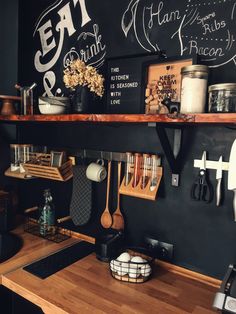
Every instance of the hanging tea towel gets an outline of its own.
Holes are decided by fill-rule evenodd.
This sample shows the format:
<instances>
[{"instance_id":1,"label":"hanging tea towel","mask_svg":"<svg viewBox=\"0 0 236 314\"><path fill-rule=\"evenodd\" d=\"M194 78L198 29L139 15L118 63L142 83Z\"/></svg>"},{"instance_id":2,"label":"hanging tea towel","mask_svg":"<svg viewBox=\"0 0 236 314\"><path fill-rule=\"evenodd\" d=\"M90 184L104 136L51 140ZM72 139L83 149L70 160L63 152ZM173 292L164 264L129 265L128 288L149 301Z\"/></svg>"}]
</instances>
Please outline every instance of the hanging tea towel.
<instances>
[{"instance_id":1,"label":"hanging tea towel","mask_svg":"<svg viewBox=\"0 0 236 314\"><path fill-rule=\"evenodd\" d=\"M77 165L73 167L73 185L72 196L70 206L70 215L74 224L77 226L85 225L89 220L91 215L92 205L92 182L86 178L86 165Z\"/></svg>"}]
</instances>

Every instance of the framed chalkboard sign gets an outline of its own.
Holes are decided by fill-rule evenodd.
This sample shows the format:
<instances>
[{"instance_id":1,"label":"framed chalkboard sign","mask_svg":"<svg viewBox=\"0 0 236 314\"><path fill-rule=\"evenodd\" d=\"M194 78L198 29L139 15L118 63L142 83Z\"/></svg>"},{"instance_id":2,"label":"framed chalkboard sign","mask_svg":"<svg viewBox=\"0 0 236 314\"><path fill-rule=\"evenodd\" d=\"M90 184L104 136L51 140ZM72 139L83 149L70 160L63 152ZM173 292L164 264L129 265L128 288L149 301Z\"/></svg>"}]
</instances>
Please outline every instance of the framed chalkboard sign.
<instances>
[{"instance_id":1,"label":"framed chalkboard sign","mask_svg":"<svg viewBox=\"0 0 236 314\"><path fill-rule=\"evenodd\" d=\"M155 54L130 56L113 58L107 59L106 70L106 113L121 113L125 114L140 113L144 113L145 109L144 103L141 99L142 93L142 75L143 63L153 59L160 60L164 60L164 55L161 53Z\"/></svg>"}]
</instances>

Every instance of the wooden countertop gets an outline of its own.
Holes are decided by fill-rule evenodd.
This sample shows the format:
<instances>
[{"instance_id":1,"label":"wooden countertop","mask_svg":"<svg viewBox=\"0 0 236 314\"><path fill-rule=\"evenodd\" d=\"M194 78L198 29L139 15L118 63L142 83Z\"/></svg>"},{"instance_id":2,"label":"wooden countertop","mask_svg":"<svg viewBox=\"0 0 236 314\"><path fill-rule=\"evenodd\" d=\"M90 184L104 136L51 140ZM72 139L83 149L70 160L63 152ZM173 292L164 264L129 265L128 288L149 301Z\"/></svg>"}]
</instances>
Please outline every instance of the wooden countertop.
<instances>
[{"instance_id":1,"label":"wooden countertop","mask_svg":"<svg viewBox=\"0 0 236 314\"><path fill-rule=\"evenodd\" d=\"M217 313L211 309L213 300L217 288L180 275L166 270L155 264L153 277L148 281L141 284L127 283L121 282L111 277L107 263L100 262L96 258L94 253L67 267L51 276L43 280L23 270L23 266L51 253L78 240L70 239L58 244L50 242L23 232L19 229L15 232L23 237L24 243L22 250L12 258L0 265L0 271L3 285L37 305L47 314L63 314L68 313L73 314L84 313L156 313L171 314L185 313L202 314Z\"/></svg>"},{"instance_id":2,"label":"wooden countertop","mask_svg":"<svg viewBox=\"0 0 236 314\"><path fill-rule=\"evenodd\" d=\"M13 233L19 236L23 240L23 245L20 251L11 258L4 262L0 263L0 275L5 274L25 265L59 250L62 248L74 243L78 241L78 240L71 238L67 240L60 243L56 243L51 241L45 240L42 238L33 235L29 233L24 232L23 226L19 226L21 227L16 228ZM0 278L0 285L2 282L2 276Z\"/></svg>"}]
</instances>

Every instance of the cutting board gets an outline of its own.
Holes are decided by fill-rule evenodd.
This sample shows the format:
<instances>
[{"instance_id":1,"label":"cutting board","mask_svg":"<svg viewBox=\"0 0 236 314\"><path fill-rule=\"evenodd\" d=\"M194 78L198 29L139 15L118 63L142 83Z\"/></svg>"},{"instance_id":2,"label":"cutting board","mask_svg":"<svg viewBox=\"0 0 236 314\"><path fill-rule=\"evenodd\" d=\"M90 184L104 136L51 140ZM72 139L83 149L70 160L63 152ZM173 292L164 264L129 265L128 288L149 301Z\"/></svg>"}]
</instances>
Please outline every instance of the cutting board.
<instances>
[{"instance_id":1,"label":"cutting board","mask_svg":"<svg viewBox=\"0 0 236 314\"><path fill-rule=\"evenodd\" d=\"M81 226L87 224L91 216L92 206L92 182L86 178L86 170L87 166L83 165L77 165L73 167L73 183L72 196L70 206L70 215L73 222L76 226Z\"/></svg>"}]
</instances>

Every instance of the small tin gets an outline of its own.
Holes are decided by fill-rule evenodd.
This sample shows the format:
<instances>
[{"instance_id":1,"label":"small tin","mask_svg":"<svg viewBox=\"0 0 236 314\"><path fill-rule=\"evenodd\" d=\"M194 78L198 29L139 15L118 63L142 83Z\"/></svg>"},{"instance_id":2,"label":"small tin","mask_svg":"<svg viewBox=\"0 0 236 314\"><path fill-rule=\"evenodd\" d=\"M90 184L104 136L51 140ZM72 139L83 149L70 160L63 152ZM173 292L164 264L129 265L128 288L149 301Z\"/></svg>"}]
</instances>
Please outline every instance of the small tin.
<instances>
[{"instance_id":1,"label":"small tin","mask_svg":"<svg viewBox=\"0 0 236 314\"><path fill-rule=\"evenodd\" d=\"M224 83L220 84L210 85L208 89L209 93L209 112L232 112L230 113L236 112L236 83Z\"/></svg>"}]
</instances>

